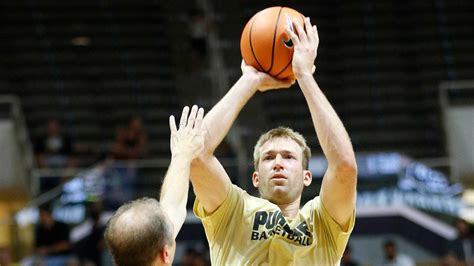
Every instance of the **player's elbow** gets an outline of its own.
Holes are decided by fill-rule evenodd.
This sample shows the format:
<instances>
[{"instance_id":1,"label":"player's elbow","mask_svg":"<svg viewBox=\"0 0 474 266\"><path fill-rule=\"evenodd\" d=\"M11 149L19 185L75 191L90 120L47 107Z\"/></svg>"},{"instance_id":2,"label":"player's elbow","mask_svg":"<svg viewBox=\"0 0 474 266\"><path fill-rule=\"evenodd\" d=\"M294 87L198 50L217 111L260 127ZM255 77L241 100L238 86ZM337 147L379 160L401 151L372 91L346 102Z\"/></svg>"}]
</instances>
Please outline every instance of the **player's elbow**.
<instances>
[{"instance_id":1,"label":"player's elbow","mask_svg":"<svg viewBox=\"0 0 474 266\"><path fill-rule=\"evenodd\" d=\"M337 172L341 174L337 176L343 176L348 179L356 179L357 177L357 164L354 156L347 156L338 162L336 169Z\"/></svg>"}]
</instances>

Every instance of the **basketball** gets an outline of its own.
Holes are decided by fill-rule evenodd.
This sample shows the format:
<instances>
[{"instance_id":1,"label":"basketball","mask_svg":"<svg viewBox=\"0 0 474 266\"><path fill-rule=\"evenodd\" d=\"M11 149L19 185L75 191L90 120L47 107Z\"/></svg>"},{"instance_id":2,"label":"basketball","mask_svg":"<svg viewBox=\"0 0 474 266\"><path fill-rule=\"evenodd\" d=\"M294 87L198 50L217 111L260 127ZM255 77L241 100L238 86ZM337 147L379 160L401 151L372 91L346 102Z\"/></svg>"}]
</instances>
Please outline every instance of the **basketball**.
<instances>
[{"instance_id":1,"label":"basketball","mask_svg":"<svg viewBox=\"0 0 474 266\"><path fill-rule=\"evenodd\" d=\"M283 79L293 77L292 65L293 51L293 45L288 34L286 33L285 28L287 25L294 30L291 22L295 17L304 28L304 16L296 10L286 7L281 7L277 6L264 9L253 16L246 25L242 33L240 46L242 56L246 64L250 65L262 72L264 72L278 79Z\"/></svg>"}]
</instances>

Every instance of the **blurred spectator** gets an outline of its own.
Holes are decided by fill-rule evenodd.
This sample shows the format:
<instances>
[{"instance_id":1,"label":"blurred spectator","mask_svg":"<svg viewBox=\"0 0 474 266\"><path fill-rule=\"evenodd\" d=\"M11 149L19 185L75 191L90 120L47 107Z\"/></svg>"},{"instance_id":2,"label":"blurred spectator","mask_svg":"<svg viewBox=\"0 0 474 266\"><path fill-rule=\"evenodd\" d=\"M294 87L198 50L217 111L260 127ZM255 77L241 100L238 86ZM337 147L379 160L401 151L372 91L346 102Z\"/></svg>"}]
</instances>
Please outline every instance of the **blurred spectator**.
<instances>
[{"instance_id":1,"label":"blurred spectator","mask_svg":"<svg viewBox=\"0 0 474 266\"><path fill-rule=\"evenodd\" d=\"M412 258L404 254L397 254L397 248L395 242L391 240L386 240L384 243L384 253L385 253L383 265L388 266L414 266L415 264Z\"/></svg>"},{"instance_id":2,"label":"blurred spectator","mask_svg":"<svg viewBox=\"0 0 474 266\"><path fill-rule=\"evenodd\" d=\"M145 154L145 150L147 142L147 135L144 129L142 117L135 116L130 119L127 127L118 129L116 134L116 138L111 154L112 159L119 160L132 160L139 159L143 158Z\"/></svg>"},{"instance_id":3,"label":"blurred spectator","mask_svg":"<svg viewBox=\"0 0 474 266\"><path fill-rule=\"evenodd\" d=\"M449 252L440 259L440 265L443 266L465 266L466 264L460 261L457 256L453 253Z\"/></svg>"},{"instance_id":4,"label":"blurred spectator","mask_svg":"<svg viewBox=\"0 0 474 266\"><path fill-rule=\"evenodd\" d=\"M343 255L341 259L341 266L356 266L360 264L353 260L352 255L351 249L349 245L347 245L345 250L344 251Z\"/></svg>"},{"instance_id":5,"label":"blurred spectator","mask_svg":"<svg viewBox=\"0 0 474 266\"><path fill-rule=\"evenodd\" d=\"M69 229L67 225L53 219L52 212L49 206L44 205L39 208L40 219L35 231L35 241L34 252L37 258L42 261L47 265L64 265L69 259L71 252L71 245L69 239Z\"/></svg>"},{"instance_id":6,"label":"blurred spectator","mask_svg":"<svg viewBox=\"0 0 474 266\"><path fill-rule=\"evenodd\" d=\"M59 120L54 118L48 120L47 125L47 130L46 135L35 142L35 150L37 161L39 167L57 168L61 168L69 166L75 166L76 162L72 155L72 143L70 138L61 132L61 125Z\"/></svg>"},{"instance_id":7,"label":"blurred spectator","mask_svg":"<svg viewBox=\"0 0 474 266\"><path fill-rule=\"evenodd\" d=\"M82 228L86 228L89 230L83 230L86 231L82 237L78 242L74 244L74 252L80 264L80 265L101 266L102 264L102 254L105 249L104 235L105 229L105 225L101 223L101 209L100 204L95 204L90 207L90 218L82 225L87 225L79 229L80 232Z\"/></svg>"},{"instance_id":8,"label":"blurred spectator","mask_svg":"<svg viewBox=\"0 0 474 266\"><path fill-rule=\"evenodd\" d=\"M193 248L188 248L190 249L187 249L181 260L180 266L204 266L208 265L207 261L202 253Z\"/></svg>"},{"instance_id":9,"label":"blurred spectator","mask_svg":"<svg viewBox=\"0 0 474 266\"><path fill-rule=\"evenodd\" d=\"M457 218L454 225L457 230L458 235L456 239L448 243L446 251L446 257L454 257L458 260L466 262L469 265L474 265L474 235L470 228L470 224L466 221L462 219Z\"/></svg>"}]
</instances>

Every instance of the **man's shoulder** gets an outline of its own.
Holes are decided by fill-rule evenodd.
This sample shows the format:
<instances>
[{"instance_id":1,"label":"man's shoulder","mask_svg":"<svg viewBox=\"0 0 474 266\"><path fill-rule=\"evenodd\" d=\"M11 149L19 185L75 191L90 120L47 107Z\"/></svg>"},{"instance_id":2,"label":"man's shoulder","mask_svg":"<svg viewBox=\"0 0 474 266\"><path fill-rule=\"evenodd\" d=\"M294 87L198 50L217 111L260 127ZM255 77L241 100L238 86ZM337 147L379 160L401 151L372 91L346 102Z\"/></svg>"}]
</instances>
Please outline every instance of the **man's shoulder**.
<instances>
[{"instance_id":1,"label":"man's shoulder","mask_svg":"<svg viewBox=\"0 0 474 266\"><path fill-rule=\"evenodd\" d=\"M244 205L244 208L248 211L253 211L266 210L279 209L278 206L266 199L251 195L245 190L234 184L232 184L231 189L231 193L235 193L242 201Z\"/></svg>"},{"instance_id":2,"label":"man's shoulder","mask_svg":"<svg viewBox=\"0 0 474 266\"><path fill-rule=\"evenodd\" d=\"M233 193L237 194L237 196L241 197L244 201L266 204L271 204L268 200L258 197L252 195L245 190L238 186L234 184L232 184L230 190L231 188L231 192L229 193Z\"/></svg>"},{"instance_id":3,"label":"man's shoulder","mask_svg":"<svg viewBox=\"0 0 474 266\"><path fill-rule=\"evenodd\" d=\"M319 209L321 204L319 196L316 196L305 203L301 209L302 211L305 210L310 210Z\"/></svg>"}]
</instances>

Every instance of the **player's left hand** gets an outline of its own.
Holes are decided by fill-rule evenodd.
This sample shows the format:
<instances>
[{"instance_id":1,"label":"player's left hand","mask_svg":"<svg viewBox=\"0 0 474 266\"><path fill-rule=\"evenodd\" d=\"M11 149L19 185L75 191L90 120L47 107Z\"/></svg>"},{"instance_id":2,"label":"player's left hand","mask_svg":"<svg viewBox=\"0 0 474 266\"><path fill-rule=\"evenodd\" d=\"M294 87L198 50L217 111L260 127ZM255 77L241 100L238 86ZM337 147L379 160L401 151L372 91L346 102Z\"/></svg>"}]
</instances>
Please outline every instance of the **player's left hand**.
<instances>
[{"instance_id":1,"label":"player's left hand","mask_svg":"<svg viewBox=\"0 0 474 266\"><path fill-rule=\"evenodd\" d=\"M317 51L319 43L319 38L316 25L311 25L310 20L307 16L304 20L306 31L296 18L292 21L295 30L296 28L296 33L287 27L286 30L287 33L290 37L293 43L294 47L292 66L293 72L296 78L298 79L306 75L312 75L315 69L314 64L317 55Z\"/></svg>"},{"instance_id":2,"label":"player's left hand","mask_svg":"<svg viewBox=\"0 0 474 266\"><path fill-rule=\"evenodd\" d=\"M204 138L205 133L203 120L204 112L203 108L199 108L194 104L189 114L189 107L185 106L183 109L178 129L176 125L174 116L170 116L169 121L171 134L170 143L171 152L173 157L180 156L184 156L190 159L194 159L204 147Z\"/></svg>"}]
</instances>

